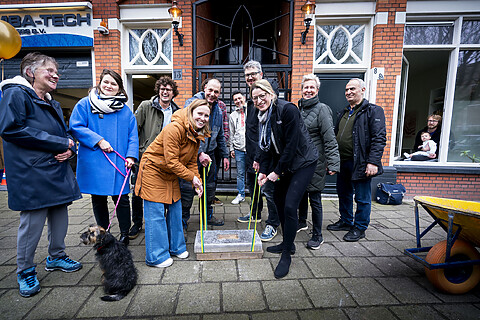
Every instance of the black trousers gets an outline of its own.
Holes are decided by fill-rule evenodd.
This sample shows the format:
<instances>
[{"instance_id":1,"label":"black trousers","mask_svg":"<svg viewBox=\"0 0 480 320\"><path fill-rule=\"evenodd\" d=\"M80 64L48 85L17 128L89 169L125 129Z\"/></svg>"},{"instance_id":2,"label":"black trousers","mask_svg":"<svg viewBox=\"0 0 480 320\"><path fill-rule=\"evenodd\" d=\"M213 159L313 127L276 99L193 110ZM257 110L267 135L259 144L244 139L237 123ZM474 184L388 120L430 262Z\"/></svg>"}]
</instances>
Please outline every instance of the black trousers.
<instances>
[{"instance_id":1,"label":"black trousers","mask_svg":"<svg viewBox=\"0 0 480 320\"><path fill-rule=\"evenodd\" d=\"M98 225L107 230L110 220L110 214L108 208L108 196L98 195L91 195L93 210L96 221ZM119 227L122 234L128 234L131 225L130 216L130 203L128 194L125 194L120 197L120 201L117 208L116 215L119 223ZM118 196L111 196L111 197L115 204L118 200Z\"/></svg>"}]
</instances>

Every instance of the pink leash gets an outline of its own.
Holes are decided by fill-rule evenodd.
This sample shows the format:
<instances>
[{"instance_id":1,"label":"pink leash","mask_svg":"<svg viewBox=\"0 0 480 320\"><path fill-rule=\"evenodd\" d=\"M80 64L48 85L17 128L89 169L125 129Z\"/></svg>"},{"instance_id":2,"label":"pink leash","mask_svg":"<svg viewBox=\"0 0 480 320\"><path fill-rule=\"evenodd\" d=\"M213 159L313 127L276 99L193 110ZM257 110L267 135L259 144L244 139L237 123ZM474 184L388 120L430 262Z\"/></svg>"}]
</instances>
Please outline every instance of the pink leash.
<instances>
[{"instance_id":1,"label":"pink leash","mask_svg":"<svg viewBox=\"0 0 480 320\"><path fill-rule=\"evenodd\" d=\"M107 232L110 228L112 222L115 216L116 211L126 183L128 179L131 169L132 168L127 168L126 170L126 174L125 174L119 170L119 169L107 155L103 149L102 151L104 155L110 163L121 175L125 177L124 182L123 182L119 196L115 205L115 210L114 208L113 214L109 222L109 224L106 230ZM126 159L116 151L114 150L113 150L118 156L126 162Z\"/></svg>"}]
</instances>

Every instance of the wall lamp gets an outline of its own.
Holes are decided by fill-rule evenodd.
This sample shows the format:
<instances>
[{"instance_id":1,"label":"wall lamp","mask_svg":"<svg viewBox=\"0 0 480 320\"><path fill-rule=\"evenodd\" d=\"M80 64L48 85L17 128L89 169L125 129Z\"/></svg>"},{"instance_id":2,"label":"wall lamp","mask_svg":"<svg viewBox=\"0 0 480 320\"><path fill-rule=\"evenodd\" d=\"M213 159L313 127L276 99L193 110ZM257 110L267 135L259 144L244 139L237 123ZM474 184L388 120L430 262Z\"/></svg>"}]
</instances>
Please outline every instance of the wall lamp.
<instances>
[{"instance_id":1,"label":"wall lamp","mask_svg":"<svg viewBox=\"0 0 480 320\"><path fill-rule=\"evenodd\" d=\"M305 16L304 21L305 25L305 29L306 30L301 33L301 43L303 46L306 42L306 37L308 33L312 20L312 16L314 16L315 10L316 5L309 0L301 7L302 12L304 12Z\"/></svg>"},{"instance_id":2,"label":"wall lamp","mask_svg":"<svg viewBox=\"0 0 480 320\"><path fill-rule=\"evenodd\" d=\"M172 6L168 11L170 15L172 18L172 25L176 35L177 35L180 47L181 46L183 46L183 41L184 35L180 33L179 33L178 29L180 21L181 16L183 12L180 8L177 7L177 1L173 0L175 1L172 1Z\"/></svg>"},{"instance_id":3,"label":"wall lamp","mask_svg":"<svg viewBox=\"0 0 480 320\"><path fill-rule=\"evenodd\" d=\"M97 27L97 29L101 34L106 36L107 35L109 34L109 31L107 23L103 20L99 23L101 24Z\"/></svg>"}]
</instances>

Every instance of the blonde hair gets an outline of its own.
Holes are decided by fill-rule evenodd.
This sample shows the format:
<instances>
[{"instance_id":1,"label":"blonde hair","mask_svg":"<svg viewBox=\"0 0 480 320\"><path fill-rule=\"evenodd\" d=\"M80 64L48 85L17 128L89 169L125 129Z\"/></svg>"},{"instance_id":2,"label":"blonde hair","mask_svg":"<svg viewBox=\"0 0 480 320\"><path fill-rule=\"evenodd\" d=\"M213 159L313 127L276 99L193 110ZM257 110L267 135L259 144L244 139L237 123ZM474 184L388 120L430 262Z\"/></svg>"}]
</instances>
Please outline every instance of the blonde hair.
<instances>
[{"instance_id":1,"label":"blonde hair","mask_svg":"<svg viewBox=\"0 0 480 320\"><path fill-rule=\"evenodd\" d=\"M188 108L187 112L187 116L190 123L194 129L197 129L193 119L193 111L197 108L201 106L205 106L211 110L206 99L196 99L186 108ZM207 122L203 128L197 131L199 134L204 135L209 134L210 132L209 126L209 122Z\"/></svg>"},{"instance_id":2,"label":"blonde hair","mask_svg":"<svg viewBox=\"0 0 480 320\"><path fill-rule=\"evenodd\" d=\"M268 93L273 96L272 102L273 101L274 103L277 99L277 96L271 85L267 80L263 79L257 81L253 84L252 85L250 89L250 97L252 97L252 94L253 90L258 89L260 89Z\"/></svg>"}]
</instances>

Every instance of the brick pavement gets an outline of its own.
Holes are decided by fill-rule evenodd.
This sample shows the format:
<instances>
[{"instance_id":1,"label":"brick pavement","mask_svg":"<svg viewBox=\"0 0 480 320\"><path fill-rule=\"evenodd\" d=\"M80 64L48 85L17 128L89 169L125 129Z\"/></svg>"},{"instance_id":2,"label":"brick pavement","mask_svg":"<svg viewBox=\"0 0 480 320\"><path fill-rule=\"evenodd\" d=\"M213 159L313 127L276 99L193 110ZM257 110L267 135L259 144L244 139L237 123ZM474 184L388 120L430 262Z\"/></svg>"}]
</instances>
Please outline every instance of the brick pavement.
<instances>
[{"instance_id":1,"label":"brick pavement","mask_svg":"<svg viewBox=\"0 0 480 320\"><path fill-rule=\"evenodd\" d=\"M413 203L407 202L399 206L385 206L373 204L371 224L364 239L356 243L347 243L341 240L344 232L330 232L325 229L326 225L338 219L338 199L324 199L324 233L325 243L319 250L313 251L304 248L309 236L308 231L299 232L296 241L297 252L293 257L289 276L277 281L272 274L280 256L265 252L263 259L212 261L196 261L192 243L199 218L196 207L190 223L187 247L191 254L187 260L176 260L171 267L162 270L145 266L144 234L132 241L130 246L139 272L138 286L123 301L110 303L101 301L102 289L100 282L101 273L94 259L92 248L80 244L79 235L87 225L94 222L89 195L70 206L70 223L66 242L68 255L83 262L83 269L75 273L49 272L44 271L47 250L46 227L40 242L35 260L42 291L28 300L19 296L15 273L16 267L16 234L18 226L18 213L7 209L7 192L0 192L0 319L186 319L253 319L333 319L480 319L480 285L468 294L453 296L437 292L427 280L420 264L402 253L406 247L415 247ZM248 204L230 205L231 196L220 196L225 205L215 207L215 215L226 220L225 229L247 228L245 224L236 223L236 217L249 213ZM444 231L436 228L421 245L432 245L445 237ZM423 213L421 225L425 226L431 222L431 218ZM115 220L112 232L118 234L118 225ZM271 243L276 244L282 239L279 234ZM258 227L260 233L264 227L263 222Z\"/></svg>"}]
</instances>

